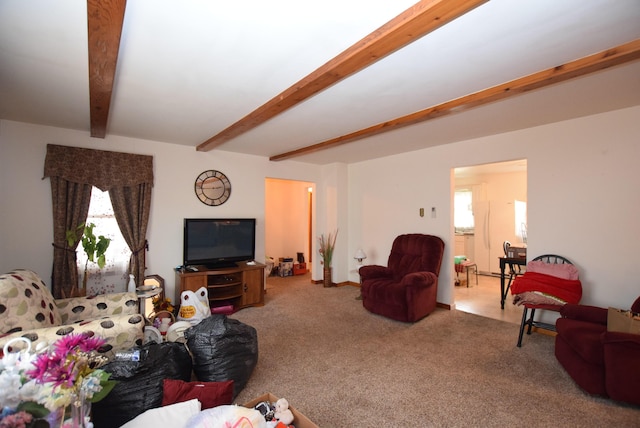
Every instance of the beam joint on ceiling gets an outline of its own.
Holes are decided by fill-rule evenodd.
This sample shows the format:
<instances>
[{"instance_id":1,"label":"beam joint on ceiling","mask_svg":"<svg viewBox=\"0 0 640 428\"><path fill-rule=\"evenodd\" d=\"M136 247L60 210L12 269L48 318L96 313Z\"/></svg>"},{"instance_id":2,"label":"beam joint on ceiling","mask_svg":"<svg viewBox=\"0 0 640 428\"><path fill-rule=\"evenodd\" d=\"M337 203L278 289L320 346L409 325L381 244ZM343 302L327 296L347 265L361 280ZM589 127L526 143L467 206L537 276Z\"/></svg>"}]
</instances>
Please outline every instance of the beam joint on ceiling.
<instances>
[{"instance_id":1,"label":"beam joint on ceiling","mask_svg":"<svg viewBox=\"0 0 640 428\"><path fill-rule=\"evenodd\" d=\"M113 89L121 36L126 5L126 0L87 0L88 40L90 116L90 137L102 138L106 137L106 132Z\"/></svg>"},{"instance_id":2,"label":"beam joint on ceiling","mask_svg":"<svg viewBox=\"0 0 640 428\"><path fill-rule=\"evenodd\" d=\"M380 134L448 115L465 111L480 106L511 97L605 69L640 59L640 38L628 43L567 63L560 65L477 92L404 116L387 121L341 136L318 143L269 157L271 161L280 161L328 149Z\"/></svg>"},{"instance_id":3,"label":"beam joint on ceiling","mask_svg":"<svg viewBox=\"0 0 640 428\"><path fill-rule=\"evenodd\" d=\"M197 151L209 151L242 134L258 126L340 81L358 72L372 64L488 1L489 0L422 0L353 45L325 64L246 116L196 147Z\"/></svg>"}]
</instances>

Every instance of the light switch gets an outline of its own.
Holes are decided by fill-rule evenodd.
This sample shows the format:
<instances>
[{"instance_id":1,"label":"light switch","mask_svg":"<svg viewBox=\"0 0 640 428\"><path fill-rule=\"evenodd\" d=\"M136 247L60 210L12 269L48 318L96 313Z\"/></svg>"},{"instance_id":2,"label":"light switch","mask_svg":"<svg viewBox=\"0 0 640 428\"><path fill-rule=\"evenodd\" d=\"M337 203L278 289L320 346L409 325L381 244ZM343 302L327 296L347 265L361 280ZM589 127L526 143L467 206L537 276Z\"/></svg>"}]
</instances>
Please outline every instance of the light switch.
<instances>
[{"instance_id":1,"label":"light switch","mask_svg":"<svg viewBox=\"0 0 640 428\"><path fill-rule=\"evenodd\" d=\"M431 216L432 218L436 218L436 207L432 207L431 210Z\"/></svg>"},{"instance_id":2,"label":"light switch","mask_svg":"<svg viewBox=\"0 0 640 428\"><path fill-rule=\"evenodd\" d=\"M424 217L424 208L420 208L419 211L419 213L420 217Z\"/></svg>"}]
</instances>

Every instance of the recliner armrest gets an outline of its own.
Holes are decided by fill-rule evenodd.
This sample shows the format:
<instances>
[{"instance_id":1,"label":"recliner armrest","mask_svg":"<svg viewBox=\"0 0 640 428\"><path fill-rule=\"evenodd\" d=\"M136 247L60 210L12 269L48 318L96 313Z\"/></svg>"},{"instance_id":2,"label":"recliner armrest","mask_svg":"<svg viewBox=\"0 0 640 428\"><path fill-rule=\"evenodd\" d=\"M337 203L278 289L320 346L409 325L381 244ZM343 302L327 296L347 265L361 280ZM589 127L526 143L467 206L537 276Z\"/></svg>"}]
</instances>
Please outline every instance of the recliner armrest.
<instances>
[{"instance_id":1,"label":"recliner armrest","mask_svg":"<svg viewBox=\"0 0 640 428\"><path fill-rule=\"evenodd\" d=\"M562 317L572 319L604 325L607 325L607 319L608 309L589 305L571 304L565 304L560 309L560 313Z\"/></svg>"},{"instance_id":2,"label":"recliner armrest","mask_svg":"<svg viewBox=\"0 0 640 428\"><path fill-rule=\"evenodd\" d=\"M416 272L410 273L406 275L402 278L401 284L404 286L416 286L414 285L423 286L430 286L437 283L437 276L432 272L425 271L421 272Z\"/></svg>"},{"instance_id":3,"label":"recliner armrest","mask_svg":"<svg viewBox=\"0 0 640 428\"><path fill-rule=\"evenodd\" d=\"M640 361L640 335L618 332L613 332L607 331L601 335L604 353L605 377L605 383L607 394L614 400L626 402L636 405L640 405L640 370L638 370L638 361Z\"/></svg>"},{"instance_id":4,"label":"recliner armrest","mask_svg":"<svg viewBox=\"0 0 640 428\"><path fill-rule=\"evenodd\" d=\"M392 278L393 276L392 271L388 267L377 265L366 265L359 268L359 273L361 280L369 279L374 278Z\"/></svg>"},{"instance_id":5,"label":"recliner armrest","mask_svg":"<svg viewBox=\"0 0 640 428\"><path fill-rule=\"evenodd\" d=\"M626 346L630 350L634 350L638 352L638 358L640 358L640 334L635 334L612 331L606 331L602 337L602 344L607 345Z\"/></svg>"}]
</instances>

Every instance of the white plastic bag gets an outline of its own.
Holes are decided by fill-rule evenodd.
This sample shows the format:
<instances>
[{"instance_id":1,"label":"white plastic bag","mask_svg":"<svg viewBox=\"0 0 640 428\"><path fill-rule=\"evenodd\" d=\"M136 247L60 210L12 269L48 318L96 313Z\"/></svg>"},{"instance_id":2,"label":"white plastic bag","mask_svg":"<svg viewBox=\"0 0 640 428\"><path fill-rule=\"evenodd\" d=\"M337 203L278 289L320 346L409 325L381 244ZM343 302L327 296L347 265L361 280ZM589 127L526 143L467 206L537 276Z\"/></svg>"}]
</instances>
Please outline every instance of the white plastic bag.
<instances>
[{"instance_id":1,"label":"white plastic bag","mask_svg":"<svg viewBox=\"0 0 640 428\"><path fill-rule=\"evenodd\" d=\"M260 412L254 409L251 409L236 405L222 405L202 411L188 420L187 425L191 428L219 428L223 427L244 428L266 428L266 421Z\"/></svg>"},{"instance_id":2,"label":"white plastic bag","mask_svg":"<svg viewBox=\"0 0 640 428\"><path fill-rule=\"evenodd\" d=\"M204 319L212 315L209 307L208 292L206 287L202 287L195 292L187 290L181 293L181 300L179 313L177 319L181 321L187 321L193 326L198 324Z\"/></svg>"}]
</instances>

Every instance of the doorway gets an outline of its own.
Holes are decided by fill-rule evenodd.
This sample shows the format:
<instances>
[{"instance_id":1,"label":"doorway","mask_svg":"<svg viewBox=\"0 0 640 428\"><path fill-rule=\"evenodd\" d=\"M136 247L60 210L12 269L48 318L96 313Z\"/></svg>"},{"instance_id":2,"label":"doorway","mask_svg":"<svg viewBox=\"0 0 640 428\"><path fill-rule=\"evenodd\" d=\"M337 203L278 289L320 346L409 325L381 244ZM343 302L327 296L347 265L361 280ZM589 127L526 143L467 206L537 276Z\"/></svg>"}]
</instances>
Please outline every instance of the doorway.
<instances>
[{"instance_id":1,"label":"doorway","mask_svg":"<svg viewBox=\"0 0 640 428\"><path fill-rule=\"evenodd\" d=\"M315 184L311 182L281 179L265 178L265 254L268 259L272 259L276 267L280 258L293 259L293 263L299 263L302 258L306 264L306 270L311 270L315 215L314 214L314 198Z\"/></svg>"},{"instance_id":2,"label":"doorway","mask_svg":"<svg viewBox=\"0 0 640 428\"><path fill-rule=\"evenodd\" d=\"M526 220L527 186L527 159L463 167L454 169L454 233L453 241L456 245L456 255L464 255L476 264L480 274L477 286L474 279L455 287L454 296L456 308L463 311L519 324L522 313L521 309L510 304L505 305L504 311L500 307L500 297L499 258L504 253L502 242L509 241L512 245L526 246L527 235Z\"/></svg>"}]
</instances>

